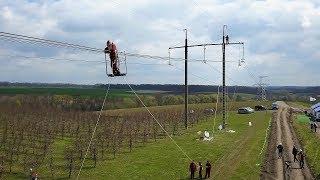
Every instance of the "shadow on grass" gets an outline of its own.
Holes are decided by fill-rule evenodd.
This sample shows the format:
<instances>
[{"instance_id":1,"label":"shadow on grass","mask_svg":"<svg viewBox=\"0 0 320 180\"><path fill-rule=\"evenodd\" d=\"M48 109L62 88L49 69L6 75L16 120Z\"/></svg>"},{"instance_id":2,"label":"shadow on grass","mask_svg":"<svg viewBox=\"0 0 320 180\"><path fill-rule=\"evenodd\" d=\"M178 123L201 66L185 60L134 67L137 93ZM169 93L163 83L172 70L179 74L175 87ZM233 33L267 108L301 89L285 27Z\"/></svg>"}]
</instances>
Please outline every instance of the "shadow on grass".
<instances>
[{"instance_id":1,"label":"shadow on grass","mask_svg":"<svg viewBox=\"0 0 320 180\"><path fill-rule=\"evenodd\" d=\"M192 179L188 176L188 177L178 179L181 180L188 180ZM196 180L200 180L201 179L197 177L193 178ZM207 179L211 179L209 178L204 178L205 177L201 178L204 180Z\"/></svg>"}]
</instances>

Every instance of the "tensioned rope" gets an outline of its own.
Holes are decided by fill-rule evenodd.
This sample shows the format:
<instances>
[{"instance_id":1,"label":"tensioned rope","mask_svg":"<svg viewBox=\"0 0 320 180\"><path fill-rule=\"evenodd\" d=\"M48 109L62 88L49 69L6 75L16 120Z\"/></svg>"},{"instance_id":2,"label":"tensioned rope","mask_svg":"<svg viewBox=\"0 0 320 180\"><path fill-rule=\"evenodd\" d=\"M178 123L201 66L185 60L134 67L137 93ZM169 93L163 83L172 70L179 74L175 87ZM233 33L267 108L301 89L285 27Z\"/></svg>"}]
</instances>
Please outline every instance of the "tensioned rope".
<instances>
[{"instance_id":1,"label":"tensioned rope","mask_svg":"<svg viewBox=\"0 0 320 180\"><path fill-rule=\"evenodd\" d=\"M214 116L214 122L213 127L212 131L213 129L213 135L215 133L215 129L214 131L216 125L216 121L218 108L219 98L220 88L220 84L217 89L217 94L215 107Z\"/></svg>"},{"instance_id":2,"label":"tensioned rope","mask_svg":"<svg viewBox=\"0 0 320 180\"><path fill-rule=\"evenodd\" d=\"M148 112L151 116L161 128L171 140L178 148L191 162L192 160L187 154L177 143L171 136L164 128L154 115L152 113L149 109L144 103L134 90L131 86L127 81L126 77L125 76L125 81L127 85L128 85L132 92L133 92L140 102Z\"/></svg>"},{"instance_id":3,"label":"tensioned rope","mask_svg":"<svg viewBox=\"0 0 320 180\"><path fill-rule=\"evenodd\" d=\"M98 123L99 125L100 118L102 114L102 112L104 108L106 100L107 97L110 89L110 79L108 79L108 86L107 91L105 95L103 103L99 113L98 119L97 120L93 131L87 148L86 151L86 152L83 159L78 173L76 179L78 179L80 175L82 169L84 165L84 163L90 149L90 147L92 143L95 133L97 129Z\"/></svg>"}]
</instances>

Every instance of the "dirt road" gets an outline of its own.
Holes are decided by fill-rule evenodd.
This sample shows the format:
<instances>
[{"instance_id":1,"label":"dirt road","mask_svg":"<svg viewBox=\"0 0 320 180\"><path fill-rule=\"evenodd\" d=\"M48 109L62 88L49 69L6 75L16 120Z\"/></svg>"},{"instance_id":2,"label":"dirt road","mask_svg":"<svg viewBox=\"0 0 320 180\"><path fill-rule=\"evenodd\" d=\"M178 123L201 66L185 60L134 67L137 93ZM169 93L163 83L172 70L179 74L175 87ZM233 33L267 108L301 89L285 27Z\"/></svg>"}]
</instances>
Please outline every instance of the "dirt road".
<instances>
[{"instance_id":1,"label":"dirt road","mask_svg":"<svg viewBox=\"0 0 320 180\"><path fill-rule=\"evenodd\" d=\"M280 108L273 114L273 118L269 138L269 142L267 148L266 159L264 164L262 168L261 179L277 179L284 180L291 179L295 180L306 179L314 179L308 166L306 161L304 169L300 169L298 162L293 162L293 155L291 154L293 146L294 145L300 149L301 147L300 143L296 136L292 126L289 122L290 110L289 106L283 102L277 102ZM282 158L278 158L276 151L276 147L280 142L284 147L284 153ZM286 168L285 163L287 160L290 165L289 169Z\"/></svg>"}]
</instances>

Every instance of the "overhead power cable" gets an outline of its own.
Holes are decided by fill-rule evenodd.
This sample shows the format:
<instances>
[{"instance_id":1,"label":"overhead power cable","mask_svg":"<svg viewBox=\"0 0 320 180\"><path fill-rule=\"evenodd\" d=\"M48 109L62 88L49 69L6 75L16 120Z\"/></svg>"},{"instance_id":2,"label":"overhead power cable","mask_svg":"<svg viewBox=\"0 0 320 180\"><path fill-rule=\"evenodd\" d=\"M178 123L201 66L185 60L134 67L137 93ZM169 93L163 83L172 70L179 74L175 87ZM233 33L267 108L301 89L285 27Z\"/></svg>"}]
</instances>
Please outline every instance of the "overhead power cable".
<instances>
[{"instance_id":1,"label":"overhead power cable","mask_svg":"<svg viewBox=\"0 0 320 180\"><path fill-rule=\"evenodd\" d=\"M83 51L87 51L93 53L98 53L96 54L104 53L104 49L93 48L91 47L80 45L64 42L62 42L40 38L29 36L4 32L0 32L0 39L12 42L29 44L45 46L61 48L66 48ZM119 51L119 53L118 51L119 56L124 56L141 58L150 59L170 61L185 61L185 59L183 58L179 58L159 56L135 53L131 53ZM201 62L204 60L200 59L191 59L187 61L197 61ZM220 62L222 61L212 60L206 60L209 62ZM230 62L237 62L235 61L227 61Z\"/></svg>"},{"instance_id":2,"label":"overhead power cable","mask_svg":"<svg viewBox=\"0 0 320 180\"><path fill-rule=\"evenodd\" d=\"M15 55L6 55L0 54L0 57L15 58L24 58L30 60L46 60L44 61L52 60L56 61L71 62L75 62L92 63L96 63L103 64L107 63L105 61L89 60L78 59L62 58L45 57L41 56L33 56ZM160 63L138 63L131 62L133 63L126 63L129 64L146 65L166 65L168 64ZM111 61L107 61L108 63ZM20 59L15 59L18 60Z\"/></svg>"}]
</instances>

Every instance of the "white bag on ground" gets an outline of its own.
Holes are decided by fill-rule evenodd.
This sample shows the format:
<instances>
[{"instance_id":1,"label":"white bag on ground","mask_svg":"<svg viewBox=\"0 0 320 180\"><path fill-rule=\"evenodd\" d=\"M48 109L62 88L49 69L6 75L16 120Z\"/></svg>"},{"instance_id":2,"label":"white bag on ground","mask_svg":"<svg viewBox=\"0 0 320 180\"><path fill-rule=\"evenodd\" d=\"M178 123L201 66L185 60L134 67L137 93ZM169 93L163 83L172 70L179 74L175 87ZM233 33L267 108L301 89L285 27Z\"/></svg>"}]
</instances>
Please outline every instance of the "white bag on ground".
<instances>
[{"instance_id":1,"label":"white bag on ground","mask_svg":"<svg viewBox=\"0 0 320 180\"><path fill-rule=\"evenodd\" d=\"M213 137L210 137L210 135L208 131L204 131L204 139L202 140L207 141L209 141L213 139Z\"/></svg>"}]
</instances>

